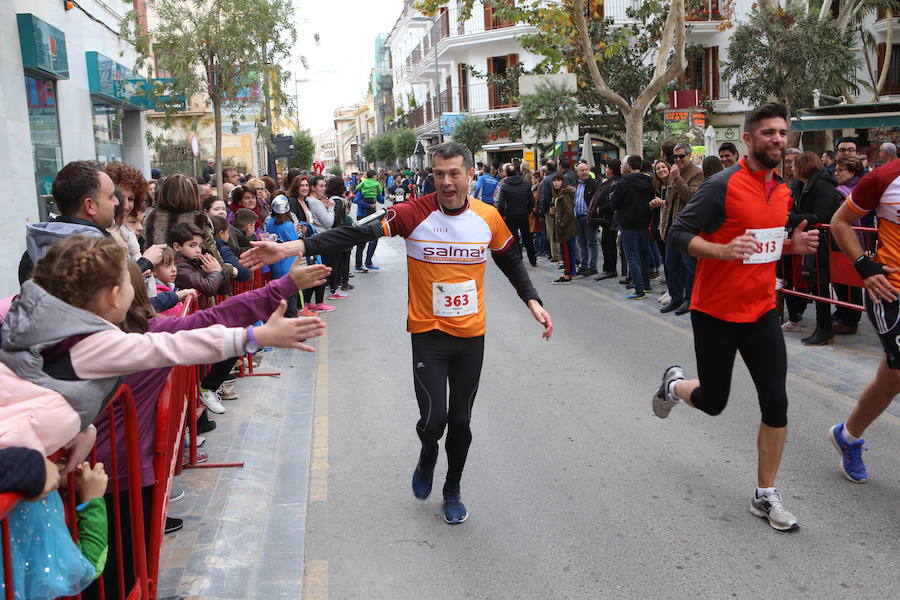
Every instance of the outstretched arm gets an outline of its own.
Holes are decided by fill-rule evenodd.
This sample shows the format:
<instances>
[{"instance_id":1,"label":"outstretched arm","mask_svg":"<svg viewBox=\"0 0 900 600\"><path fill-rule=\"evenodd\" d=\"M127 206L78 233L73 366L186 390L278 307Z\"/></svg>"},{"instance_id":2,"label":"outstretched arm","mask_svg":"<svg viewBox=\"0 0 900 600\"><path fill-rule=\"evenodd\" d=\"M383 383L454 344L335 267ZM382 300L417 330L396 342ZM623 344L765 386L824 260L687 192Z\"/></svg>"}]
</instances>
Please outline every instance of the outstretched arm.
<instances>
[{"instance_id":1,"label":"outstretched arm","mask_svg":"<svg viewBox=\"0 0 900 600\"><path fill-rule=\"evenodd\" d=\"M254 269L264 265L274 263L284 258L292 256L314 255L351 248L360 243L364 243L378 238L384 235L381 219L377 219L364 225L356 227L343 226L326 231L309 238L283 243L267 241L251 242L252 247L241 255L240 261L244 266Z\"/></svg>"}]
</instances>

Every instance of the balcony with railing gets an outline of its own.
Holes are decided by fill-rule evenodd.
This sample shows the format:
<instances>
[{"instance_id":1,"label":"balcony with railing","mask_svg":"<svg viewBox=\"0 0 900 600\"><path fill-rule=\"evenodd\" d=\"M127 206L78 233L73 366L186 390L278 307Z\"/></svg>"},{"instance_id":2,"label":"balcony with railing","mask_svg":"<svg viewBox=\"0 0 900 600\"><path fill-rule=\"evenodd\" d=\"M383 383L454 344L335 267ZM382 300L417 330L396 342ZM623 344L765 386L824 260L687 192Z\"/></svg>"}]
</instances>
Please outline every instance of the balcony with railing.
<instances>
[{"instance_id":1,"label":"balcony with railing","mask_svg":"<svg viewBox=\"0 0 900 600\"><path fill-rule=\"evenodd\" d=\"M508 112L519 107L517 99L506 93L497 85L485 82L480 82L469 85L453 87L443 90L435 97L428 97L425 101L411 110L409 114L410 126L416 129L432 124L444 113L471 113L477 115L485 115L495 111Z\"/></svg>"},{"instance_id":2,"label":"balcony with railing","mask_svg":"<svg viewBox=\"0 0 900 600\"><path fill-rule=\"evenodd\" d=\"M401 62L406 73L410 72L421 64L441 41L448 38L456 38L514 27L519 24L497 16L492 7L486 6L473 9L468 19L464 19L457 8L443 8L433 20L425 34L418 44Z\"/></svg>"},{"instance_id":3,"label":"balcony with railing","mask_svg":"<svg viewBox=\"0 0 900 600\"><path fill-rule=\"evenodd\" d=\"M686 20L691 23L726 20L720 10L721 0L686 0ZM604 17L611 18L615 21L628 21L632 19L628 16L629 10L637 10L642 5L642 0L604 0L600 8L600 12Z\"/></svg>"}]
</instances>

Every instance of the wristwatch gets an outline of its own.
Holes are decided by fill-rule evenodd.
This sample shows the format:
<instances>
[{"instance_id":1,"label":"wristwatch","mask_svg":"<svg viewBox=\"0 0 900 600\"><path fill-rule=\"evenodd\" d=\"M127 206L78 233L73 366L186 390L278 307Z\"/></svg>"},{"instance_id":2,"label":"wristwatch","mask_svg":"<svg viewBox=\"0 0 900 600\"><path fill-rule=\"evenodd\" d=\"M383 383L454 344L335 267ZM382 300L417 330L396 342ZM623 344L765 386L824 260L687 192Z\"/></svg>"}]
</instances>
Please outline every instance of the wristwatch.
<instances>
[{"instance_id":1,"label":"wristwatch","mask_svg":"<svg viewBox=\"0 0 900 600\"><path fill-rule=\"evenodd\" d=\"M261 349L254 335L253 331L254 327L251 326L246 329L246 334L245 349L248 354L253 354L257 353Z\"/></svg>"}]
</instances>

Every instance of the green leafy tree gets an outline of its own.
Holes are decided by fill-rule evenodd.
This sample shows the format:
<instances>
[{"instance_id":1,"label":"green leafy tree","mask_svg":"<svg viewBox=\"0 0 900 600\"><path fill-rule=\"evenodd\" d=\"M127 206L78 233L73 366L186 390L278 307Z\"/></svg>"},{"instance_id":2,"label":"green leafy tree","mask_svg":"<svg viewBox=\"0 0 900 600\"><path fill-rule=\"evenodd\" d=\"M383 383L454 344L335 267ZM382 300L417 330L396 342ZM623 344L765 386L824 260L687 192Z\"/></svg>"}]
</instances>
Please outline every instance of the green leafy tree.
<instances>
[{"instance_id":1,"label":"green leafy tree","mask_svg":"<svg viewBox=\"0 0 900 600\"><path fill-rule=\"evenodd\" d=\"M361 155L363 159L366 163L371 163L376 162L376 152L374 138L373 138L363 144L360 150Z\"/></svg>"},{"instance_id":2,"label":"green leafy tree","mask_svg":"<svg viewBox=\"0 0 900 600\"><path fill-rule=\"evenodd\" d=\"M393 132L385 132L372 138L374 157L376 161L385 164L393 162L396 157L393 139Z\"/></svg>"},{"instance_id":3,"label":"green leafy tree","mask_svg":"<svg viewBox=\"0 0 900 600\"><path fill-rule=\"evenodd\" d=\"M273 104L280 108L286 97L282 90L288 74L273 65L286 63L296 40L292 0L217 0L213 2L174 0L147 0L147 7L156 16L154 30L145 30L133 11L126 23L126 37L134 43L139 55L138 67L143 68L155 62L156 68L168 72L174 80L173 93L189 98L195 94L203 95L211 103L214 120L216 171L217 181L221 181L223 107L237 112L244 102L236 101L247 87L262 80L261 74L267 72Z\"/></svg>"},{"instance_id":4,"label":"green leafy tree","mask_svg":"<svg viewBox=\"0 0 900 600\"><path fill-rule=\"evenodd\" d=\"M457 123L453 130L452 136L452 140L465 146L472 152L473 156L482 149L483 144L487 141L489 132L487 126L483 120L479 118L471 116L467 116L466 118Z\"/></svg>"},{"instance_id":5,"label":"green leafy tree","mask_svg":"<svg viewBox=\"0 0 900 600\"><path fill-rule=\"evenodd\" d=\"M289 168L310 169L315 155L315 142L307 129L293 134L293 154L289 160Z\"/></svg>"},{"instance_id":6,"label":"green leafy tree","mask_svg":"<svg viewBox=\"0 0 900 600\"><path fill-rule=\"evenodd\" d=\"M501 0L488 0L496 17L530 24L538 28L539 34L521 36L520 40L524 48L545 57L534 73L558 72L564 67L579 77L578 102L585 110L584 119L591 128L609 131L624 131L624 142L629 153L642 154L645 124L656 122L649 113L661 94L685 69L686 21L686 0L647 0L628 10L628 23L616 26L601 16L602 1L564 0L549 2L542 0L520 0L512 4ZM417 6L425 12L433 12L443 3L438 0L420 0ZM473 8L473 0L462 0L464 15ZM721 11L731 6L731 0L720 0Z\"/></svg>"},{"instance_id":7,"label":"green leafy tree","mask_svg":"<svg viewBox=\"0 0 900 600\"><path fill-rule=\"evenodd\" d=\"M758 6L752 10L747 21L736 25L723 72L723 78L732 81L731 92L735 97L754 106L772 101L782 102L793 108L812 106L815 88L826 94L840 93L845 88L855 89L859 86L855 74L860 61L853 47L853 32L839 27L834 19L819 20L818 16L793 5L785 9L769 10ZM821 51L827 47L827 58Z\"/></svg>"},{"instance_id":8,"label":"green leafy tree","mask_svg":"<svg viewBox=\"0 0 900 600\"><path fill-rule=\"evenodd\" d=\"M417 140L414 132L410 129L398 129L393 132L393 146L394 156L399 161L406 165L409 158L415 150Z\"/></svg>"},{"instance_id":9,"label":"green leafy tree","mask_svg":"<svg viewBox=\"0 0 900 600\"><path fill-rule=\"evenodd\" d=\"M328 168L328 170L327 170L331 175L340 176L343 174L342 169L339 165L335 164Z\"/></svg>"},{"instance_id":10,"label":"green leafy tree","mask_svg":"<svg viewBox=\"0 0 900 600\"><path fill-rule=\"evenodd\" d=\"M535 93L527 95L521 97L519 117L523 126L532 129L539 140L551 140L555 142L559 141L559 136L566 128L578 126L581 118L581 112L574 94L565 85L555 82L543 82L537 86Z\"/></svg>"}]
</instances>

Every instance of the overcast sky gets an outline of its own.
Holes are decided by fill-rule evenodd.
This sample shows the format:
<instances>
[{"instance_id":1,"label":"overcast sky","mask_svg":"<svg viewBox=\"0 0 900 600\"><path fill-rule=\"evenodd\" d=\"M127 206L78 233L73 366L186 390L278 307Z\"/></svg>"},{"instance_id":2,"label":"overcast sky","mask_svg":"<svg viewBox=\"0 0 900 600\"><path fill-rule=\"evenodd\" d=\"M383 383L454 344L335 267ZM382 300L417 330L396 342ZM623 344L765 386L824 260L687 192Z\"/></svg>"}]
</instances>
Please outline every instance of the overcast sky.
<instances>
[{"instance_id":1,"label":"overcast sky","mask_svg":"<svg viewBox=\"0 0 900 600\"><path fill-rule=\"evenodd\" d=\"M298 58L292 68L300 79L309 79L309 82L297 84L301 125L311 130L314 135L333 126L333 111L338 106L352 104L363 100L367 88L370 71L374 64L374 40L379 33L389 33L401 12L404 0L338 0L311 2L295 0L295 4L302 8L297 17L298 46L295 54L305 56L310 67L308 71L301 69ZM295 82L289 82L285 91L293 97L295 91ZM320 43L316 47L313 37L314 32L320 35Z\"/></svg>"}]
</instances>

